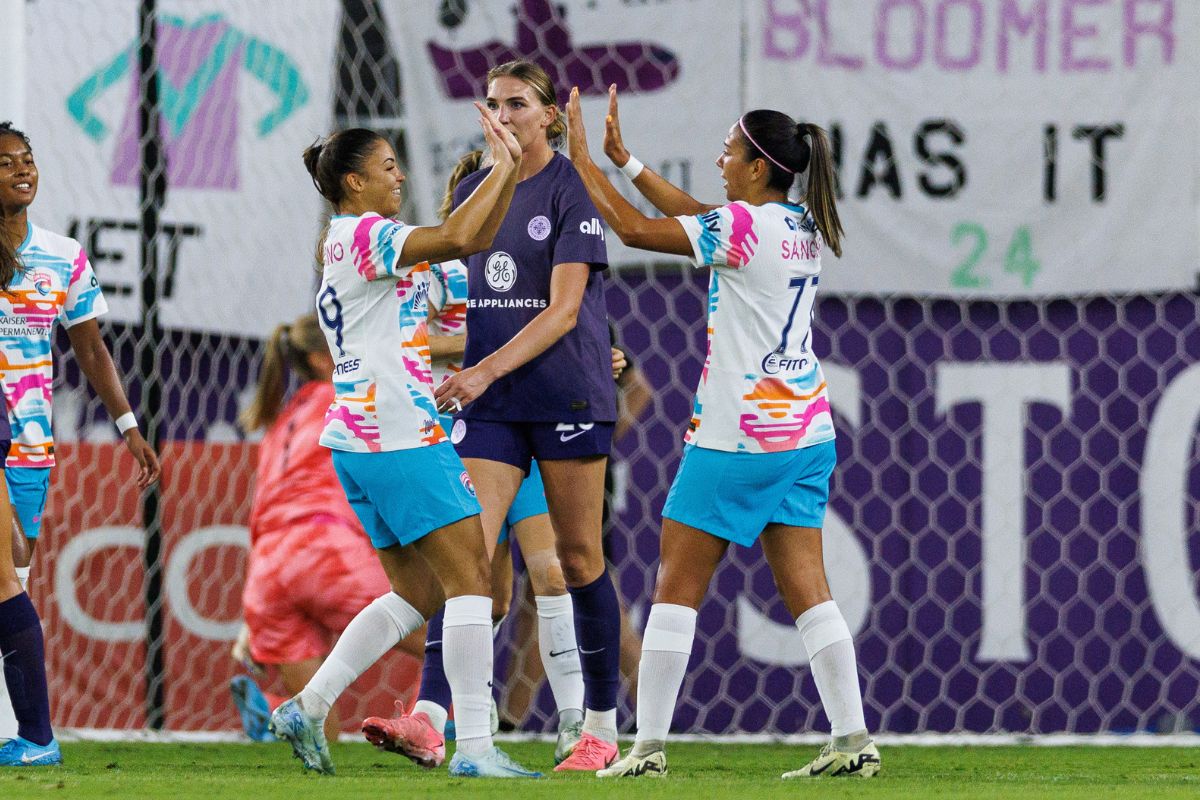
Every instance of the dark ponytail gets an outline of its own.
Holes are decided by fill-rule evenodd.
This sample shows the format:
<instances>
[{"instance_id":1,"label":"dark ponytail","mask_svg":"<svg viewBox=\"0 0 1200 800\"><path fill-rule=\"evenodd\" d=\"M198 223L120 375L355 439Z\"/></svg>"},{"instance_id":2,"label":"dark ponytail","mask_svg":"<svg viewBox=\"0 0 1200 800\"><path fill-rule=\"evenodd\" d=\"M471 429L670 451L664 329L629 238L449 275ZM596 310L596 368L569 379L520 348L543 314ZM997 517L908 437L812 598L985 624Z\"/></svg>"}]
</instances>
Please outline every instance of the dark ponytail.
<instances>
[{"instance_id":1,"label":"dark ponytail","mask_svg":"<svg viewBox=\"0 0 1200 800\"><path fill-rule=\"evenodd\" d=\"M345 199L344 175L354 172L362 172L371 149L379 141L385 139L379 134L366 128L354 128L333 133L323 141L317 141L304 150L302 158L316 188L323 197L336 207Z\"/></svg>"},{"instance_id":2,"label":"dark ponytail","mask_svg":"<svg viewBox=\"0 0 1200 800\"><path fill-rule=\"evenodd\" d=\"M774 110L759 109L745 113L739 122L746 143L749 159L762 158L768 165L768 188L785 192L790 190L797 175L808 172L803 200L826 243L838 257L842 255L841 238L844 233L836 208L836 176L828 138L824 130L813 123L796 123L790 116Z\"/></svg>"},{"instance_id":3,"label":"dark ponytail","mask_svg":"<svg viewBox=\"0 0 1200 800\"><path fill-rule=\"evenodd\" d=\"M806 135L811 141L808 179L804 199L825 240L836 256L842 256L841 237L845 234L836 208L837 186L837 177L827 134L822 128L812 123L800 123L797 127L797 136L802 140Z\"/></svg>"},{"instance_id":4,"label":"dark ponytail","mask_svg":"<svg viewBox=\"0 0 1200 800\"><path fill-rule=\"evenodd\" d=\"M301 157L317 191L336 209L345 198L344 176L353 172L361 172L372 147L385 138L374 131L362 127L335 132L323 140L318 140L304 150ZM315 259L319 268L323 261L322 246L328 232L327 224L318 238L315 253Z\"/></svg>"},{"instance_id":5,"label":"dark ponytail","mask_svg":"<svg viewBox=\"0 0 1200 800\"><path fill-rule=\"evenodd\" d=\"M17 250L20 242L9 242L5 234L0 234L0 291L7 291L22 266ZM27 135L22 131L14 127L11 121L0 122L0 137L7 136L14 136L20 139L31 150L31 144ZM0 226L4 220L2 209L0 209Z\"/></svg>"}]
</instances>

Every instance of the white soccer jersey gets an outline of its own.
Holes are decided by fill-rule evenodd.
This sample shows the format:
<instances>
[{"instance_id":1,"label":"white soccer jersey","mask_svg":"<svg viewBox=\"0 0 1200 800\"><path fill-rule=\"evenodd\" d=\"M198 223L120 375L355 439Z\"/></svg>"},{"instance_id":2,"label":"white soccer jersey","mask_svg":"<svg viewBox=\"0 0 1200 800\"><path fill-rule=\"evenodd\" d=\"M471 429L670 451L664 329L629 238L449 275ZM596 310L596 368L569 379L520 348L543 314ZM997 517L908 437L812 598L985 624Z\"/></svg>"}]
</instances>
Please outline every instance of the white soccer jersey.
<instances>
[{"instance_id":1,"label":"white soccer jersey","mask_svg":"<svg viewBox=\"0 0 1200 800\"><path fill-rule=\"evenodd\" d=\"M431 274L429 296L429 307L438 315L430 321L429 333L433 335L448 336L460 335L466 333L467 294L467 265L460 260L455 259L429 266ZM440 358L432 360L433 384L437 386L453 374L462 370L461 359Z\"/></svg>"},{"instance_id":2,"label":"white soccer jersey","mask_svg":"<svg viewBox=\"0 0 1200 800\"><path fill-rule=\"evenodd\" d=\"M684 442L711 449L755 453L789 451L833 440L834 431L823 372L811 347L811 320L821 265L822 238L805 207L779 203L755 206L739 201L702 215L677 217L692 243L696 266L713 266L709 290L708 352L696 395L694 411Z\"/></svg>"},{"instance_id":3,"label":"white soccer jersey","mask_svg":"<svg viewBox=\"0 0 1200 800\"><path fill-rule=\"evenodd\" d=\"M321 444L332 449L355 452L378 452L427 446L446 441L433 398L427 334L428 263L401 267L400 254L414 227L369 213L361 216L335 215L323 245L323 280L316 304L319 320L335 362L334 376L335 398L326 415Z\"/></svg>"}]
</instances>

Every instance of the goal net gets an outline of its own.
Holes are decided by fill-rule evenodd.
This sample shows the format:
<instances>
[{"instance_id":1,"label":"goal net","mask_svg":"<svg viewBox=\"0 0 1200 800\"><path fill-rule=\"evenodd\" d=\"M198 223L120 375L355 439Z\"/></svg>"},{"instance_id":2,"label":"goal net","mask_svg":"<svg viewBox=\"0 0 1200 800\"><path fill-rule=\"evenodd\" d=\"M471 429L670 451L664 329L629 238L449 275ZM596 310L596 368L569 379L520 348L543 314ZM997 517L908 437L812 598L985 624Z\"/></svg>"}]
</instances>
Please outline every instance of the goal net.
<instances>
[{"instance_id":1,"label":"goal net","mask_svg":"<svg viewBox=\"0 0 1200 800\"><path fill-rule=\"evenodd\" d=\"M165 154L150 178L167 188L157 209L139 187L145 153L139 127L139 4L130 0L74 5L35 0L27 5L29 102L26 118L44 183L30 219L80 239L114 309L101 324L144 426L157 425L165 473L156 506L148 508L131 481L132 465L59 333L54 394L57 461L31 588L45 625L55 724L66 727L230 732L239 725L226 686L239 669L228 653L240 622L255 444L234 423L255 380L267 331L311 307L312 249L323 215L297 154L331 126L367 125L392 137L409 174L404 217L429 224L450 165L478 142L468 112L490 65L519 55L549 66L561 94L580 84L593 152L598 157L608 84L619 84L626 141L645 163L705 201L724 197L713 161L730 126L745 109L767 105L809 116L833 133L848 231L845 259L827 257L813 345L826 370L839 439L823 548L833 594L854 634L869 727L884 733L1190 732L1200 721L1200 605L1197 601L1200 389L1200 306L1190 288L1196 268L1195 136L1166 162L1186 177L1177 208L1137 190L1160 107L1131 93L1195 68L1184 43L1200 29L1191 5L1142 2L1131 21L1097 8L1074 24L1099 26L1087 49L1063 29L1067 0L1045 3L865 2L853 13L825 0L602 0L270 2L163 0L157 34ZM654 586L661 509L676 469L705 350L708 273L622 247L609 232L608 314L652 398L613 455L609 552L636 646ZM691 733L817 733L828 729L795 627L782 606L759 548L733 548L711 583L674 726ZM526 731L553 731L553 701L539 670L520 570L513 609L499 635L496 658L501 716ZM418 664L395 654L358 681L340 706L348 729L411 695ZM1004 144L1005 122L971 87L996 85L1014 115L1070 61L1104 60L1121 92L1094 89L1105 72L1085 66L1063 80L1066 109L1021 115L1022 135ZM148 209L160 212L155 297L148 299L138 231ZM1186 97L1189 125L1200 107L1192 84L1138 96ZM632 728L632 697L624 693L620 724ZM930 107L909 108L925 80ZM873 32L860 47L851 30L860 23ZM942 98L946 75L965 83ZM162 548L146 550L157 522Z\"/></svg>"}]
</instances>

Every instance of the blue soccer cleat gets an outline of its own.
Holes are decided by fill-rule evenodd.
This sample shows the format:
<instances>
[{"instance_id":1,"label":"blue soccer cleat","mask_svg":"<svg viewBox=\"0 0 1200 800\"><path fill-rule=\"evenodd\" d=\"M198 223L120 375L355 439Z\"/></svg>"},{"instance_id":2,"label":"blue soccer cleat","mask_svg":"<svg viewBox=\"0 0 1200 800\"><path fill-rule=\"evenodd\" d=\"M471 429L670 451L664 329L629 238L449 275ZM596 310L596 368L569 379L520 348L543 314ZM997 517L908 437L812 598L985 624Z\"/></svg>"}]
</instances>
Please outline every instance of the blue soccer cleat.
<instances>
[{"instance_id":1,"label":"blue soccer cleat","mask_svg":"<svg viewBox=\"0 0 1200 800\"><path fill-rule=\"evenodd\" d=\"M494 745L487 753L477 756L466 756L460 751L456 751L450 763L449 774L456 777L508 778L541 778L542 774L525 768L514 761L505 753Z\"/></svg>"},{"instance_id":2,"label":"blue soccer cleat","mask_svg":"<svg viewBox=\"0 0 1200 800\"><path fill-rule=\"evenodd\" d=\"M233 678L230 684L230 689L234 703L239 713L244 732L253 742L272 742L277 740L268 730L270 711L267 700L258 686L250 676L240 675Z\"/></svg>"},{"instance_id":3,"label":"blue soccer cleat","mask_svg":"<svg viewBox=\"0 0 1200 800\"><path fill-rule=\"evenodd\" d=\"M292 747L294 756L300 759L306 769L332 775L335 771L323 729L322 721L312 719L300 707L296 699L292 698L280 705L271 716L268 726L269 731L278 738L287 741Z\"/></svg>"},{"instance_id":4,"label":"blue soccer cleat","mask_svg":"<svg viewBox=\"0 0 1200 800\"><path fill-rule=\"evenodd\" d=\"M0 748L0 767L52 766L62 764L62 756L60 748L56 740L51 740L47 745L39 745L20 737L6 741Z\"/></svg>"}]
</instances>

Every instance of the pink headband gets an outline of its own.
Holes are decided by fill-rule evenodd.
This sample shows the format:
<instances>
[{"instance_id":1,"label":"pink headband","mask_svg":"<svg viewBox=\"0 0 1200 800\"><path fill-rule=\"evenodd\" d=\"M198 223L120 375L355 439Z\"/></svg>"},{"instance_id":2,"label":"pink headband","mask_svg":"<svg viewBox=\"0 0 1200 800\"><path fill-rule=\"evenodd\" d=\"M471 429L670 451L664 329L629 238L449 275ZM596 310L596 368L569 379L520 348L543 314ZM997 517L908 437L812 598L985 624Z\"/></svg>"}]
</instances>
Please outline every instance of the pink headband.
<instances>
[{"instance_id":1,"label":"pink headband","mask_svg":"<svg viewBox=\"0 0 1200 800\"><path fill-rule=\"evenodd\" d=\"M749 133L744 123L744 116L739 119L739 126L744 135L751 144L757 149L769 160L779 168L790 174L795 174L795 171L783 165L775 159L760 146L755 141Z\"/></svg>"}]
</instances>

